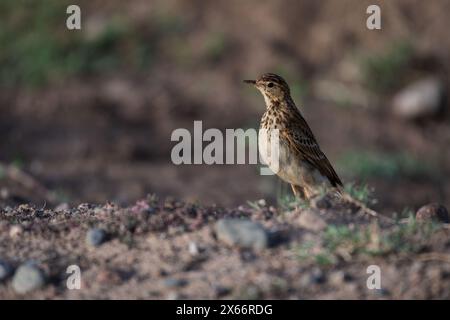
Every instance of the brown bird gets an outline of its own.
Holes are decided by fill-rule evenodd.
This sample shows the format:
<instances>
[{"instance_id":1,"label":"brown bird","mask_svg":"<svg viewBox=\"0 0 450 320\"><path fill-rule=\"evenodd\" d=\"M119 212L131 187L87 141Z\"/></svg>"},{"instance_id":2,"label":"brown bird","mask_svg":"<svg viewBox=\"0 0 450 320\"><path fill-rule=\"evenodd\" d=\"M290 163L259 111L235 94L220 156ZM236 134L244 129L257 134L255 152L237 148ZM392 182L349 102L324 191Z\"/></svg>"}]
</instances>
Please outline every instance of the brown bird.
<instances>
[{"instance_id":1,"label":"brown bird","mask_svg":"<svg viewBox=\"0 0 450 320\"><path fill-rule=\"evenodd\" d=\"M262 158L272 170L283 180L291 184L292 189L296 197L310 200L323 189L328 190L334 188L338 190L342 187L342 182L318 144L308 124L291 98L289 86L283 78L275 74L265 73L256 80L244 80L244 82L254 85L263 95L266 105L266 111L261 120L259 142L259 151ZM271 147L271 142L273 130L278 130L278 154L276 160Z\"/></svg>"}]
</instances>

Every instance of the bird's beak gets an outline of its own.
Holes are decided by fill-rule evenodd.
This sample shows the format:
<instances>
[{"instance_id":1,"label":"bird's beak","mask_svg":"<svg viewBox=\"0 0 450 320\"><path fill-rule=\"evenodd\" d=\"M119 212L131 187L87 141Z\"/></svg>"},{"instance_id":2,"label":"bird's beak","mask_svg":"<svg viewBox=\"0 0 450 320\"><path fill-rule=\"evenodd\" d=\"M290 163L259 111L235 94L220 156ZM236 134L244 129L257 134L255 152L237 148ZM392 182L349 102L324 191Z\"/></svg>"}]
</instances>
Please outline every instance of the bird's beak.
<instances>
[{"instance_id":1,"label":"bird's beak","mask_svg":"<svg viewBox=\"0 0 450 320\"><path fill-rule=\"evenodd\" d=\"M245 83L256 85L256 81L254 80L243 80L244 84Z\"/></svg>"}]
</instances>

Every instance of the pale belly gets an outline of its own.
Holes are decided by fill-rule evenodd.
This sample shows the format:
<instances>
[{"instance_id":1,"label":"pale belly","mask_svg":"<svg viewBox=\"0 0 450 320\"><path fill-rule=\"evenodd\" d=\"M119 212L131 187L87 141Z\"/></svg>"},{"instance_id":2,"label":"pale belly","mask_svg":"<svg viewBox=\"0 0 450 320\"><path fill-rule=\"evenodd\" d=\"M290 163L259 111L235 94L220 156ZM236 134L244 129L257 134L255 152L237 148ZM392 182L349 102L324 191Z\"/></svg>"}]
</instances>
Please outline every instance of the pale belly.
<instances>
[{"instance_id":1,"label":"pale belly","mask_svg":"<svg viewBox=\"0 0 450 320\"><path fill-rule=\"evenodd\" d=\"M291 184L312 188L319 187L323 185L329 186L330 184L327 178L322 175L317 169L313 168L310 164L299 159L289 150L287 143L280 139L278 146L273 139L270 134L263 134L264 130L260 130L258 141L259 152L262 160L269 168L283 180Z\"/></svg>"}]
</instances>

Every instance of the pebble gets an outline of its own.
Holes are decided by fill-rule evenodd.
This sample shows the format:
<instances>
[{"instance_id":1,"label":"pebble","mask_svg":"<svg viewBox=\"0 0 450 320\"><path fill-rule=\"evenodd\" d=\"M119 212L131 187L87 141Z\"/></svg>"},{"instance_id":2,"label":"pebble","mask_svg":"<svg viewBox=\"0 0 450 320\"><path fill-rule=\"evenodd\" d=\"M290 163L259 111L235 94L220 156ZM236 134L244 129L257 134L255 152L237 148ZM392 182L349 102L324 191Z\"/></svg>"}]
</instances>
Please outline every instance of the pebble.
<instances>
[{"instance_id":1,"label":"pebble","mask_svg":"<svg viewBox=\"0 0 450 320\"><path fill-rule=\"evenodd\" d=\"M107 235L105 231L102 229L97 228L93 228L89 230L88 231L86 235L86 244L93 247L97 247L104 243L106 240Z\"/></svg>"},{"instance_id":2,"label":"pebble","mask_svg":"<svg viewBox=\"0 0 450 320\"><path fill-rule=\"evenodd\" d=\"M217 286L213 286L214 295L216 298L220 298L227 295L231 292L231 290L230 288L218 285Z\"/></svg>"},{"instance_id":3,"label":"pebble","mask_svg":"<svg viewBox=\"0 0 450 320\"><path fill-rule=\"evenodd\" d=\"M11 265L5 261L1 259L0 260L0 282L1 282L7 279L12 273L13 269Z\"/></svg>"},{"instance_id":4,"label":"pebble","mask_svg":"<svg viewBox=\"0 0 450 320\"><path fill-rule=\"evenodd\" d=\"M169 288L182 287L188 284L188 281L184 279L172 278L168 278L164 279L164 286L168 287Z\"/></svg>"},{"instance_id":5,"label":"pebble","mask_svg":"<svg viewBox=\"0 0 450 320\"><path fill-rule=\"evenodd\" d=\"M20 294L24 294L41 288L45 285L46 281L45 277L43 273L37 266L32 263L25 263L20 266L16 271L13 278L12 283L13 288L16 292Z\"/></svg>"},{"instance_id":6,"label":"pebble","mask_svg":"<svg viewBox=\"0 0 450 320\"><path fill-rule=\"evenodd\" d=\"M190 242L188 248L189 253L194 256L198 255L199 254L199 250L197 244L194 242Z\"/></svg>"},{"instance_id":7,"label":"pebble","mask_svg":"<svg viewBox=\"0 0 450 320\"><path fill-rule=\"evenodd\" d=\"M57 206L56 205L55 212L61 212L66 211L70 209L69 205L66 203L62 203Z\"/></svg>"},{"instance_id":8,"label":"pebble","mask_svg":"<svg viewBox=\"0 0 450 320\"><path fill-rule=\"evenodd\" d=\"M416 214L416 220L419 221L425 221L432 220L441 222L446 223L450 223L449 215L447 210L446 207L440 204L436 203L432 203L424 206L419 209Z\"/></svg>"},{"instance_id":9,"label":"pebble","mask_svg":"<svg viewBox=\"0 0 450 320\"><path fill-rule=\"evenodd\" d=\"M237 246L243 248L251 248L256 250L260 250L269 247L270 243L269 238L269 233L259 224L249 220L239 219L221 219L216 224L215 229L218 239L231 246Z\"/></svg>"},{"instance_id":10,"label":"pebble","mask_svg":"<svg viewBox=\"0 0 450 320\"><path fill-rule=\"evenodd\" d=\"M380 289L374 289L370 291L374 294L374 295L382 297L386 297L386 296L390 295L390 291L388 289L382 288Z\"/></svg>"},{"instance_id":11,"label":"pebble","mask_svg":"<svg viewBox=\"0 0 450 320\"><path fill-rule=\"evenodd\" d=\"M21 226L17 225L13 225L12 227L11 225L9 232L9 236L12 238L14 238L18 236L23 232L23 228Z\"/></svg>"},{"instance_id":12,"label":"pebble","mask_svg":"<svg viewBox=\"0 0 450 320\"><path fill-rule=\"evenodd\" d=\"M168 294L166 299L169 300L177 300L181 299L182 296L179 293L175 292L171 292Z\"/></svg>"}]
</instances>

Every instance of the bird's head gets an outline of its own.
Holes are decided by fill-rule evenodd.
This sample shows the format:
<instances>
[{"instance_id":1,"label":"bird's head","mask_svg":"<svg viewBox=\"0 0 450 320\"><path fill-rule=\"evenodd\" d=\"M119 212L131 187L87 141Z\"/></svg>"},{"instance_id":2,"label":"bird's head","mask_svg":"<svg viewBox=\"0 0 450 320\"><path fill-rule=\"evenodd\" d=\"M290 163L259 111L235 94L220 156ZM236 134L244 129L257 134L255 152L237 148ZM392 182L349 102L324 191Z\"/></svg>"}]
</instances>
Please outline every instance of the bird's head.
<instances>
[{"instance_id":1,"label":"bird's head","mask_svg":"<svg viewBox=\"0 0 450 320\"><path fill-rule=\"evenodd\" d=\"M288 85L286 81L281 77L275 74L271 73L262 74L258 79L254 80L244 80L245 83L253 84L263 95L267 104L274 101L281 101L289 97L290 97L290 90Z\"/></svg>"}]
</instances>

